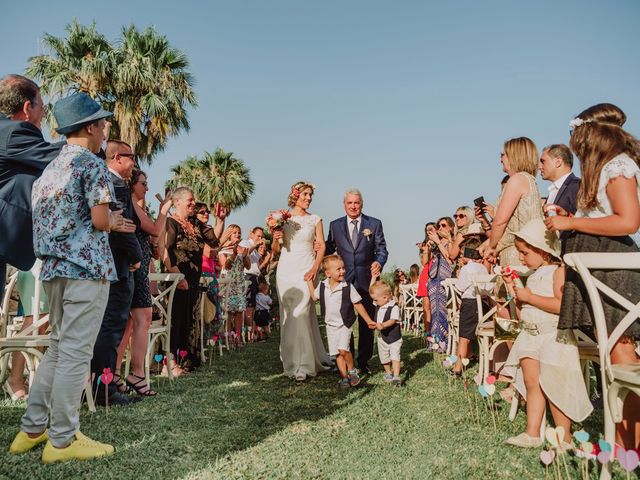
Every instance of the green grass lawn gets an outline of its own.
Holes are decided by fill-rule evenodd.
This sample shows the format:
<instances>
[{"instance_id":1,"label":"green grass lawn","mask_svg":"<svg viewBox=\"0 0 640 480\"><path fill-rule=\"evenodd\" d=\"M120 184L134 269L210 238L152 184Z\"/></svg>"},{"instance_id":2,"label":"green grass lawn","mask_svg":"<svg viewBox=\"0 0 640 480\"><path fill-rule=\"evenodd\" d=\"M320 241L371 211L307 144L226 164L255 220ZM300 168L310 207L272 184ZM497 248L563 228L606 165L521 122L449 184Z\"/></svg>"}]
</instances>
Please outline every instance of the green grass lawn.
<instances>
[{"instance_id":1,"label":"green grass lawn","mask_svg":"<svg viewBox=\"0 0 640 480\"><path fill-rule=\"evenodd\" d=\"M503 445L504 438L524 431L525 415L521 412L514 423L508 422L506 408L498 412L496 434L489 412L482 407L480 426L471 420L462 382L448 379L437 361L421 348L420 338L406 337L403 347L403 374L407 385L395 388L384 383L379 365L373 359L374 375L357 388L340 392L334 374L325 374L299 385L282 376L278 353L278 339L274 337L268 343L247 346L238 352L215 359L213 364L178 380L173 387L161 383L159 396L128 407L110 408L107 416L103 408L93 415L82 409L82 431L93 438L116 445L116 455L103 459L45 466L40 463L41 448L20 456L8 455L7 449L18 428L24 404L0 403L0 478L21 479L117 479L302 478L432 478L438 479L489 478L533 479L545 477L545 470L539 459L539 449L521 450ZM572 476L580 478L579 469L570 463ZM598 426L585 425L586 431L599 432Z\"/></svg>"}]
</instances>

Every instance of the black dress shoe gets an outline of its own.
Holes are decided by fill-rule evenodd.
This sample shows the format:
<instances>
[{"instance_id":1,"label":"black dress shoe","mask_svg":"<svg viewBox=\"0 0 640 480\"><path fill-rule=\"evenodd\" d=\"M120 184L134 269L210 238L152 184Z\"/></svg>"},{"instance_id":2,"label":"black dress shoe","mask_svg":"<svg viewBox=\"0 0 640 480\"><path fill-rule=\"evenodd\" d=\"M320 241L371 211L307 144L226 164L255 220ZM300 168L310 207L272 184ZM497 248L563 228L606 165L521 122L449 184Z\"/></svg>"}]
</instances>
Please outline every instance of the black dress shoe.
<instances>
[{"instance_id":1,"label":"black dress shoe","mask_svg":"<svg viewBox=\"0 0 640 480\"><path fill-rule=\"evenodd\" d=\"M123 394L119 392L116 392L109 397L108 401L109 405L114 406L124 406L139 402L143 400L141 396L130 396ZM96 399L96 404L100 406L105 406L105 400L98 395Z\"/></svg>"},{"instance_id":2,"label":"black dress shoe","mask_svg":"<svg viewBox=\"0 0 640 480\"><path fill-rule=\"evenodd\" d=\"M364 366L359 368L361 376L362 375L371 375L372 373L369 367L368 366Z\"/></svg>"}]
</instances>

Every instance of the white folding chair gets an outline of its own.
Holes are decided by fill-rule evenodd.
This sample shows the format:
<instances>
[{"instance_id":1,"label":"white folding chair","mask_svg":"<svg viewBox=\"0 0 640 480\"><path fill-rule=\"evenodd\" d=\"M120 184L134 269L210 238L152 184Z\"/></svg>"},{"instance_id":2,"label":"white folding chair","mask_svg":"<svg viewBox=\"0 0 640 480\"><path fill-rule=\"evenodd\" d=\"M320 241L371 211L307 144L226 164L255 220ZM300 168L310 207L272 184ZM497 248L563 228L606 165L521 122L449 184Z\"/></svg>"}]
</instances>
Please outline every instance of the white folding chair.
<instances>
[{"instance_id":1,"label":"white folding chair","mask_svg":"<svg viewBox=\"0 0 640 480\"><path fill-rule=\"evenodd\" d=\"M628 364L613 364L611 360L611 352L626 330L634 323L640 320L640 304L633 303L592 275L592 270L640 270L640 253L572 253L564 256L564 260L567 265L577 271L584 283L588 295L596 331L602 383L602 395L604 410L604 438L613 447L615 440L615 424L622 421L622 412L624 400L630 391L640 396L640 363ZM613 301L629 312L610 334L607 329L602 302L603 297ZM602 468L600 478L607 479L611 478L610 463L605 463Z\"/></svg>"},{"instance_id":2,"label":"white folding chair","mask_svg":"<svg viewBox=\"0 0 640 480\"><path fill-rule=\"evenodd\" d=\"M185 276L180 273L149 273L149 282L158 282L158 295L152 295L152 305L156 307L160 314L160 319L152 321L148 334L149 338L145 360L145 375L148 386L150 383L150 369L155 350L160 347L165 355L167 366L168 376L171 382L173 379L172 369L170 363L171 358L170 345L172 314L173 299L178 284ZM129 370L130 355L127 355L127 366L125 372Z\"/></svg>"},{"instance_id":3,"label":"white folding chair","mask_svg":"<svg viewBox=\"0 0 640 480\"><path fill-rule=\"evenodd\" d=\"M406 330L413 330L415 334L418 334L423 318L423 310L420 302L417 296L417 284L407 284L405 285L400 285L400 290L402 298L402 312L403 324Z\"/></svg>"}]
</instances>

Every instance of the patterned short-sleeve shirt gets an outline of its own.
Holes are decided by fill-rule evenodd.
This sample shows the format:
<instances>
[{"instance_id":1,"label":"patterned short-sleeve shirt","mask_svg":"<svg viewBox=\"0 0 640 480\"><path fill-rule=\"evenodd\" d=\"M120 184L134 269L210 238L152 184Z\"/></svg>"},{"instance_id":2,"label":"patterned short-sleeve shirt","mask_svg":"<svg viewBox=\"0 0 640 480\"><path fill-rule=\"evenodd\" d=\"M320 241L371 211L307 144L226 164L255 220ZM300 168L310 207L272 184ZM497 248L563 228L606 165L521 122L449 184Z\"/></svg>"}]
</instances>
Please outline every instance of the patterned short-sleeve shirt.
<instances>
[{"instance_id":1,"label":"patterned short-sleeve shirt","mask_svg":"<svg viewBox=\"0 0 640 480\"><path fill-rule=\"evenodd\" d=\"M103 279L111 281L117 280L114 262L109 244L107 232L97 230L93 225L91 218L91 207L115 201L115 195L109 172L104 161L85 148L77 145L65 145L58 156L47 166L42 175L34 184L32 192L34 253L43 260L41 279L48 280L58 277L76 279L99 280Z\"/></svg>"}]
</instances>

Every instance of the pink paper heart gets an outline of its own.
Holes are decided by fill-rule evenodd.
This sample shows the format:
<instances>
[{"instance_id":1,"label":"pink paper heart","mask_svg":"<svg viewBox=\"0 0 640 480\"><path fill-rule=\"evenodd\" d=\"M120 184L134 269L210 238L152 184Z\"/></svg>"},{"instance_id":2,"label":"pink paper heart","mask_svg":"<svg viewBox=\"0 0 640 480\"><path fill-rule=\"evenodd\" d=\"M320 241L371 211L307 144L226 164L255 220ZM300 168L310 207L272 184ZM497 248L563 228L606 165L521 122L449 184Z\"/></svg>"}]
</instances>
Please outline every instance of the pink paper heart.
<instances>
[{"instance_id":1,"label":"pink paper heart","mask_svg":"<svg viewBox=\"0 0 640 480\"><path fill-rule=\"evenodd\" d=\"M183 359L187 356L188 352L185 350L180 350L179 352L179 356Z\"/></svg>"},{"instance_id":2,"label":"pink paper heart","mask_svg":"<svg viewBox=\"0 0 640 480\"><path fill-rule=\"evenodd\" d=\"M496 380L496 378L494 375L490 375L486 377L485 383L491 385L495 384Z\"/></svg>"},{"instance_id":3,"label":"pink paper heart","mask_svg":"<svg viewBox=\"0 0 640 480\"><path fill-rule=\"evenodd\" d=\"M618 451L617 456L619 462L624 469L628 472L632 471L639 465L640 461L638 454L635 450L631 449L625 451L621 447Z\"/></svg>"},{"instance_id":4,"label":"pink paper heart","mask_svg":"<svg viewBox=\"0 0 640 480\"><path fill-rule=\"evenodd\" d=\"M101 378L101 382L106 385L110 384L112 382L113 378L113 374L109 371L110 372L103 373L100 378Z\"/></svg>"},{"instance_id":5,"label":"pink paper heart","mask_svg":"<svg viewBox=\"0 0 640 480\"><path fill-rule=\"evenodd\" d=\"M481 378L480 374L476 374L473 378L474 382L477 384L475 385L480 385L482 382L482 376Z\"/></svg>"},{"instance_id":6,"label":"pink paper heart","mask_svg":"<svg viewBox=\"0 0 640 480\"><path fill-rule=\"evenodd\" d=\"M597 460L603 465L609 462L611 458L611 454L610 452L600 451L597 456Z\"/></svg>"},{"instance_id":7,"label":"pink paper heart","mask_svg":"<svg viewBox=\"0 0 640 480\"><path fill-rule=\"evenodd\" d=\"M103 368L103 373L108 374L106 373L111 373L111 371L109 367L105 367L107 368Z\"/></svg>"},{"instance_id":8,"label":"pink paper heart","mask_svg":"<svg viewBox=\"0 0 640 480\"><path fill-rule=\"evenodd\" d=\"M540 453L540 459L546 466L550 465L553 461L555 457L555 452L552 450L542 450Z\"/></svg>"}]
</instances>

